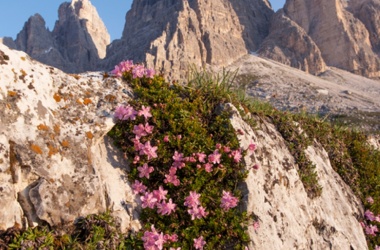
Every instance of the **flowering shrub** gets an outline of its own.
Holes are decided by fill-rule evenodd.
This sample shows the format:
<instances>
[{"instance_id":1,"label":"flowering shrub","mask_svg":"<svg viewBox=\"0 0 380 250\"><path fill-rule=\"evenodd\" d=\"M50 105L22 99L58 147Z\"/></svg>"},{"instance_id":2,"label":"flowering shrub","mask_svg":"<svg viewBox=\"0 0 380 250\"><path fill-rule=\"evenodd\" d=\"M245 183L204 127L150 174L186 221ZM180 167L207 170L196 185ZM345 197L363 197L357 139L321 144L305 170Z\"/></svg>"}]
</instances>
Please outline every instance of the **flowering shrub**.
<instances>
[{"instance_id":1,"label":"flowering shrub","mask_svg":"<svg viewBox=\"0 0 380 250\"><path fill-rule=\"evenodd\" d=\"M133 249L143 248L148 249L205 249L220 248L228 246L237 249L244 249L249 240L246 230L250 218L238 210L238 205L242 195L237 186L247 176L242 160L246 150L255 150L256 145L252 144L248 149L240 148L235 132L229 121L229 113L221 111L217 112L217 107L223 103L223 96L217 97L206 91L201 92L193 88L167 84L161 76L151 76L146 69L128 60L119 64L112 73L116 76L120 76L133 87L136 99L115 109L115 117L117 124L110 133L118 147L125 152L131 164L129 176L134 193L139 195L142 207L141 219L145 229L138 234L142 242L131 243Z\"/></svg>"}]
</instances>

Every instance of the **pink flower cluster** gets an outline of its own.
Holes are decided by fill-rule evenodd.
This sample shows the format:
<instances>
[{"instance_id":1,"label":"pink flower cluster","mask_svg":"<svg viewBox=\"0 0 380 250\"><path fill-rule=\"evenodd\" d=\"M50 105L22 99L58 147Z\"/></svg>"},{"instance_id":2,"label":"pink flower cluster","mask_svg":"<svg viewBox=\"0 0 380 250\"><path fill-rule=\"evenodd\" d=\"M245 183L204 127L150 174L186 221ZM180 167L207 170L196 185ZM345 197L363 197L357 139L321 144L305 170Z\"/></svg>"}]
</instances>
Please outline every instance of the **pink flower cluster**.
<instances>
[{"instance_id":1,"label":"pink flower cluster","mask_svg":"<svg viewBox=\"0 0 380 250\"><path fill-rule=\"evenodd\" d=\"M223 191L223 195L221 200L221 204L220 207L227 211L232 208L237 206L238 200L239 199L235 197L229 192Z\"/></svg>"},{"instance_id":2,"label":"pink flower cluster","mask_svg":"<svg viewBox=\"0 0 380 250\"><path fill-rule=\"evenodd\" d=\"M178 237L176 234L172 235L164 234L161 232L160 234L155 228L153 224L151 227L151 231L145 231L143 236L142 239L144 243L144 248L148 250L159 250L163 249L163 245L166 243L172 242L176 242L178 241Z\"/></svg>"},{"instance_id":3,"label":"pink flower cluster","mask_svg":"<svg viewBox=\"0 0 380 250\"><path fill-rule=\"evenodd\" d=\"M146 189L148 188L141 183L137 181L136 180L132 187L135 194L141 194L140 200L141 200L143 209L144 208L157 209L158 214L163 215L169 215L174 212L176 208L176 204L173 203L171 197L167 203L166 199L167 200L166 194L167 196L168 190L164 190L162 186L158 187L160 188L151 192L147 192Z\"/></svg>"},{"instance_id":4,"label":"pink flower cluster","mask_svg":"<svg viewBox=\"0 0 380 250\"><path fill-rule=\"evenodd\" d=\"M184 205L188 207L188 212L191 216L191 217L192 220L196 219L205 218L208 214L208 212L206 212L204 207L200 205L200 201L199 200L200 196L201 195L194 191L190 191L190 194L185 199Z\"/></svg>"},{"instance_id":5,"label":"pink flower cluster","mask_svg":"<svg viewBox=\"0 0 380 250\"><path fill-rule=\"evenodd\" d=\"M143 209L155 209L159 215L165 216L169 216L175 213L177 206L169 196L168 191L162 186L155 190L149 190L143 183L152 177L151 174L163 173L157 165L155 169L151 164L150 160L157 158L157 154L158 146L152 146L151 141L147 139L154 133L154 126L150 125L148 121L152 116L150 107L142 106L140 110L135 110L131 105L125 105L117 108L115 112L115 118L123 121L140 119L143 117L145 121L133 126L132 132L135 136L132 140L135 153L133 164L140 164L137 167L139 180L135 180L132 186L133 192L140 195L141 205ZM186 165L191 166L194 162L198 169L204 168L206 172L212 172L214 167L223 168L222 160L228 157L235 163L241 162L243 156L242 149L232 150L230 147L217 144L212 153L208 154L203 152L193 153L186 157L182 152L174 151L171 164L168 172L163 172L165 184L177 186L181 184L178 174ZM145 249L164 249L164 244L178 241L177 235L166 235L157 231L152 224L151 230L146 231L142 238ZM201 195L195 191L190 191L184 202L191 220L206 218L209 214L200 202ZM118 65L113 72L116 76L121 72L130 71L137 77L142 77L144 73L143 67L139 65L135 65L130 61L125 61ZM219 206L225 211L227 211L237 206L239 199L227 191L223 191ZM206 243L202 235L197 238L193 239L195 249L203 249ZM171 139L178 140L182 140L182 135L171 136L165 135L162 142L169 143ZM256 145L252 144L247 148L252 151L256 149ZM175 250L179 250L182 248L169 248ZM147 156L143 160L142 156ZM156 141L158 145L161 142ZM258 222L255 228L258 228Z\"/></svg>"},{"instance_id":6,"label":"pink flower cluster","mask_svg":"<svg viewBox=\"0 0 380 250\"><path fill-rule=\"evenodd\" d=\"M361 225L364 229L366 234L372 236L376 236L376 233L380 232L377 226L370 223L375 222L379 223L380 221L380 215L373 215L375 214L371 211L367 209L364 214L364 217L367 222L362 222L360 223ZM372 197L368 197L366 200L369 204L373 204L374 201Z\"/></svg>"},{"instance_id":7,"label":"pink flower cluster","mask_svg":"<svg viewBox=\"0 0 380 250\"><path fill-rule=\"evenodd\" d=\"M128 104L129 105L120 106L116 108L114 116L116 119L125 121L126 120L135 120L136 118L136 116L144 116L146 120L147 119L152 116L150 111L151 109L150 107L146 107L143 105L141 109L142 110L137 111L131 106Z\"/></svg>"},{"instance_id":8,"label":"pink flower cluster","mask_svg":"<svg viewBox=\"0 0 380 250\"><path fill-rule=\"evenodd\" d=\"M126 60L128 61L123 61L119 63L119 64L115 66L114 70L111 71L111 75L112 74L117 77L122 77L124 72L128 72L132 73L132 77L135 79L136 78L140 78L144 77L149 78L153 78L155 74L155 73L154 69L145 68L144 66L138 64L134 64L132 60Z\"/></svg>"}]
</instances>

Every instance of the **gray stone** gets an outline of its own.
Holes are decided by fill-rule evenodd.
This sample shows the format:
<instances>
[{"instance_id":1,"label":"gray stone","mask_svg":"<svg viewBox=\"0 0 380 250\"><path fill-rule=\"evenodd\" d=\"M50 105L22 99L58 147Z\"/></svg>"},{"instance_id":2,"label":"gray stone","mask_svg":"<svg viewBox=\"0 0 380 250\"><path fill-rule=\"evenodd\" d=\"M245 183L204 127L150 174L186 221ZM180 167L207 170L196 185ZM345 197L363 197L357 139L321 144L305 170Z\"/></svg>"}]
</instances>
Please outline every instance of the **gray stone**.
<instances>
[{"instance_id":1,"label":"gray stone","mask_svg":"<svg viewBox=\"0 0 380 250\"><path fill-rule=\"evenodd\" d=\"M308 73L314 74L316 75L326 70L326 65L322 57L320 50L314 42L302 28L284 14L283 10L279 10L273 17L271 24L270 32L262 44L258 53L259 55L302 70Z\"/></svg>"}]
</instances>

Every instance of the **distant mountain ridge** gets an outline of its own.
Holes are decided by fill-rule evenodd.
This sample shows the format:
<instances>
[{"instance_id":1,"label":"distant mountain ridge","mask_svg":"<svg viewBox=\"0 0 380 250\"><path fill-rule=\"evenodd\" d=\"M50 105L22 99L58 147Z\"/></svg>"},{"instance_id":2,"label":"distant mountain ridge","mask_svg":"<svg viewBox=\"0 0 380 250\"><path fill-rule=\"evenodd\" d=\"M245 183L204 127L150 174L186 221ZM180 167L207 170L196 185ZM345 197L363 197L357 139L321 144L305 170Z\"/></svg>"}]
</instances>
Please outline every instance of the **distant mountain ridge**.
<instances>
[{"instance_id":1,"label":"distant mountain ridge","mask_svg":"<svg viewBox=\"0 0 380 250\"><path fill-rule=\"evenodd\" d=\"M380 0L308 0L287 0L284 7L275 14L268 0L239 1L221 0L207 1L203 0L175 1L166 0L152 1L148 0L134 1L131 8L126 15L126 21L122 37L110 43L108 32L99 16L89 0L73 0L72 3L63 3L59 9L59 18L52 32L46 30L43 18L38 15L31 17L13 43L9 38L2 41L10 47L25 51L35 59L68 72L82 72L88 70L109 70L121 60L132 59L138 62L143 62L169 75L173 72L184 72L190 65L223 67L229 65L248 53L256 52L261 56L298 68L312 74L321 74L329 65L368 77L380 77ZM183 77L182 73L172 77Z\"/></svg>"},{"instance_id":2,"label":"distant mountain ridge","mask_svg":"<svg viewBox=\"0 0 380 250\"><path fill-rule=\"evenodd\" d=\"M93 70L98 67L100 59L105 58L106 47L110 42L110 36L103 22L100 18L95 8L89 0L74 0L70 3L67 2L60 5L58 12L60 18L56 22L53 31L50 32L46 27L44 19L38 13L30 17L17 37L14 42L9 38L2 42L11 47L26 52L33 58L44 63L58 68L69 73L75 73Z\"/></svg>"}]
</instances>

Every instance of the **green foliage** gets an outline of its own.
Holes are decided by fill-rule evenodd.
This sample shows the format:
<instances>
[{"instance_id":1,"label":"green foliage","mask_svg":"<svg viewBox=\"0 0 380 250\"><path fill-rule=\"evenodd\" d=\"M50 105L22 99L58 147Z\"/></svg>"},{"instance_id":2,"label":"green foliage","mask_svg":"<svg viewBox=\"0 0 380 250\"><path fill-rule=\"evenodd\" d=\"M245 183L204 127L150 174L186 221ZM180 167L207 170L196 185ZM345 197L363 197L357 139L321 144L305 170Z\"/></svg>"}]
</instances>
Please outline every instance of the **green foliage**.
<instances>
[{"instance_id":1,"label":"green foliage","mask_svg":"<svg viewBox=\"0 0 380 250\"><path fill-rule=\"evenodd\" d=\"M165 234L177 234L180 241L169 246L193 249L194 239L202 235L207 242L206 249L221 249L225 246L231 245L241 249L249 242L249 238L245 231L249 218L237 208L225 212L220 206L220 201L223 190L232 192L235 197L243 198L241 192L237 187L239 182L243 181L247 174L242 163L237 163L227 154L222 154L221 165L215 166L213 171L209 173L202 169L194 162L187 162L185 167L178 172L178 178L182 184L178 186L164 182L165 176L169 171L173 161L172 157L175 151L182 153L187 157L199 152L203 152L208 155L212 153L218 144L229 147L233 150L239 150L239 144L234 130L229 121L230 114L222 110L221 105L232 100L234 95L231 89L231 77L227 74L214 78L204 72L197 72L187 86L176 85L168 85L161 76L153 79L132 79L130 73L125 73L124 78L134 90L135 99L128 103L138 110L143 106L150 106L153 117L149 120L149 124L154 126L154 132L150 135L140 139L143 144L148 141L158 147L157 152L158 157L150 160L142 159L136 164L131 164L131 170L128 176L132 183L136 180L141 180L137 167L147 163L156 170L148 178L141 179L143 183L150 191L157 190L161 185L168 191L168 195L177 205L176 212L168 216L159 215L155 209L143 209L141 216L145 229L149 230L151 225ZM144 117L138 117L133 121L119 121L109 134L114 140L116 145L125 151L131 163L136 154L132 140L136 137L132 132L134 126L145 122ZM195 191L201 195L201 202L209 214L205 218L192 220L184 204L185 198L191 191ZM164 143L164 136L170 138L169 142Z\"/></svg>"},{"instance_id":2,"label":"green foliage","mask_svg":"<svg viewBox=\"0 0 380 250\"><path fill-rule=\"evenodd\" d=\"M0 249L26 249L30 250L39 249L63 249L61 250L70 249L128 249L132 250L142 248L136 241L136 235L132 234L127 235L123 235L117 230L113 219L109 213L102 213L104 214L92 215L80 218L72 225L65 225L65 229L66 233L60 233L61 230L50 229L46 227L29 228L26 230L20 230L16 228L11 228L4 232L0 232Z\"/></svg>"}]
</instances>

